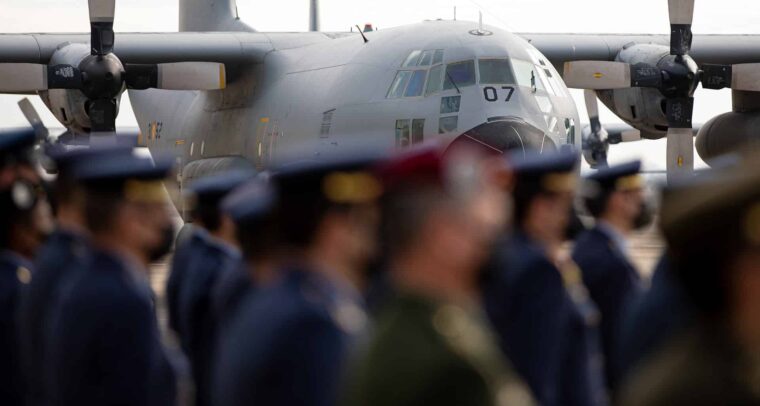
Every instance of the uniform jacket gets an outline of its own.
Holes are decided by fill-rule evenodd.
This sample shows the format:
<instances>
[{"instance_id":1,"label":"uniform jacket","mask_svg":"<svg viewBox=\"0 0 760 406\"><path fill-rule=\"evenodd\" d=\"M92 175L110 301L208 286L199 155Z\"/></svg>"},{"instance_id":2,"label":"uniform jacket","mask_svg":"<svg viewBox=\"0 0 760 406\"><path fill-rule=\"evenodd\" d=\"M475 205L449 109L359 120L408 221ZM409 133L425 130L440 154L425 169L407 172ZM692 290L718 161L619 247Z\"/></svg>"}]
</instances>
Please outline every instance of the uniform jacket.
<instances>
[{"instance_id":1,"label":"uniform jacket","mask_svg":"<svg viewBox=\"0 0 760 406\"><path fill-rule=\"evenodd\" d=\"M694 321L693 311L684 292L670 271L667 257L663 256L655 269L650 289L636 300L627 312L622 330L621 343L621 358L619 375L622 380L640 364L663 347L669 340L691 327Z\"/></svg>"},{"instance_id":2,"label":"uniform jacket","mask_svg":"<svg viewBox=\"0 0 760 406\"><path fill-rule=\"evenodd\" d=\"M26 397L30 405L48 404L44 382L47 362L46 357L45 339L49 326L51 310L60 287L70 275L84 266L88 258L89 248L85 235L58 228L48 239L38 252L35 262L35 270L31 282L22 290L19 317L19 334L21 363L27 384Z\"/></svg>"},{"instance_id":3,"label":"uniform jacket","mask_svg":"<svg viewBox=\"0 0 760 406\"><path fill-rule=\"evenodd\" d=\"M153 305L152 294L143 270L114 254L103 252L93 252L91 261L85 269L70 278L70 282L63 287L48 337L50 352L50 372L46 381L52 397L61 405L172 405L175 397L174 374L162 348Z\"/></svg>"},{"instance_id":4,"label":"uniform jacket","mask_svg":"<svg viewBox=\"0 0 760 406\"><path fill-rule=\"evenodd\" d=\"M29 283L32 277L32 267L31 263L15 253L7 251L0 251L0 361L0 396L0 405L21 405L23 400L24 384L22 377L20 362L18 355L19 346L18 339L17 316L20 291L23 285Z\"/></svg>"},{"instance_id":5,"label":"uniform jacket","mask_svg":"<svg viewBox=\"0 0 760 406\"><path fill-rule=\"evenodd\" d=\"M352 340L364 329L365 319L356 292L303 267L284 269L282 279L272 286L248 296L220 343L214 377L214 404L231 406L240 405L293 405L326 406L335 404L345 362Z\"/></svg>"},{"instance_id":6,"label":"uniform jacket","mask_svg":"<svg viewBox=\"0 0 760 406\"><path fill-rule=\"evenodd\" d=\"M180 317L179 300L181 288L186 282L186 275L195 252L203 248L206 231L199 228L193 228L190 237L176 247L172 260L169 277L167 281L166 290L166 295L169 327L179 335L180 333Z\"/></svg>"},{"instance_id":7,"label":"uniform jacket","mask_svg":"<svg viewBox=\"0 0 760 406\"><path fill-rule=\"evenodd\" d=\"M619 369L619 361L620 355L618 351L623 319L631 302L640 296L642 292L642 288L639 274L607 232L597 226L581 234L577 240L572 255L573 259L582 271L583 281L588 290L589 294L601 313L601 320L600 327L602 346L605 362L605 372L607 384L611 389L617 381L616 373Z\"/></svg>"},{"instance_id":8,"label":"uniform jacket","mask_svg":"<svg viewBox=\"0 0 760 406\"><path fill-rule=\"evenodd\" d=\"M484 286L483 297L488 315L500 339L500 345L517 370L531 388L539 403L546 405L595 405L605 403L599 344L596 328L598 316L592 303L584 296L579 274L575 280L567 281L557 267L547 259L542 248L523 234L518 232L500 248L486 270L490 280Z\"/></svg>"},{"instance_id":9,"label":"uniform jacket","mask_svg":"<svg viewBox=\"0 0 760 406\"><path fill-rule=\"evenodd\" d=\"M232 320L247 296L254 288L254 284L248 272L246 263L239 261L237 263L223 269L212 291L212 310L219 329Z\"/></svg>"},{"instance_id":10,"label":"uniform jacket","mask_svg":"<svg viewBox=\"0 0 760 406\"><path fill-rule=\"evenodd\" d=\"M199 239L201 243L196 243L182 272L182 278L179 282L177 302L178 309L175 315L178 319L179 336L182 347L186 352L191 364L196 390L196 405L208 405L210 401L209 389L211 374L211 358L214 345L216 324L212 304L212 290L225 269L235 267L240 262L239 255L234 249L207 235Z\"/></svg>"},{"instance_id":11,"label":"uniform jacket","mask_svg":"<svg viewBox=\"0 0 760 406\"><path fill-rule=\"evenodd\" d=\"M374 335L370 341L368 349L351 375L353 379L348 391L346 404L351 406L478 405L529 405L534 403L529 389L521 380L502 355L495 340L482 318L477 315L477 310L409 294L402 294L390 301L380 313Z\"/></svg>"}]
</instances>

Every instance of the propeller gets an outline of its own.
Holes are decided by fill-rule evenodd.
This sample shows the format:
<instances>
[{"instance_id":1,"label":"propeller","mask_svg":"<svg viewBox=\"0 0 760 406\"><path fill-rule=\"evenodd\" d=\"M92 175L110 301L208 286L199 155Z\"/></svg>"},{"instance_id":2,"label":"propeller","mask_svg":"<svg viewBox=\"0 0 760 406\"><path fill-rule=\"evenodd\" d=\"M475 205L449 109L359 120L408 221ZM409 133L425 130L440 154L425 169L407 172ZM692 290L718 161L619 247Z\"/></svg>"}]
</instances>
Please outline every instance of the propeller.
<instances>
[{"instance_id":1,"label":"propeller","mask_svg":"<svg viewBox=\"0 0 760 406\"><path fill-rule=\"evenodd\" d=\"M694 145L692 123L694 101L693 94L700 82L705 89L719 89L730 87L735 90L760 91L760 64L720 65L703 65L700 71L697 64L689 55L693 37L691 29L694 11L695 0L668 0L671 31L670 38L670 56L664 59L656 66L645 64L632 65L621 62L595 61L574 61L565 64L565 81L570 88L577 88L599 90L633 88L656 88L665 96L668 127L667 138L667 168L669 180L692 172L694 165Z\"/></svg>"},{"instance_id":2,"label":"propeller","mask_svg":"<svg viewBox=\"0 0 760 406\"><path fill-rule=\"evenodd\" d=\"M593 168L600 167L606 167L608 164L607 159L607 155L609 147L608 139L608 134L601 124L599 117L599 109L596 95L594 91L588 89L584 91L584 98L590 122L590 126L588 132L584 131L582 148L587 161Z\"/></svg>"},{"instance_id":3,"label":"propeller","mask_svg":"<svg viewBox=\"0 0 760 406\"><path fill-rule=\"evenodd\" d=\"M583 149L583 153L586 160L592 168L604 167L608 166L607 156L610 144L616 144L624 142L632 142L641 140L641 132L635 129L623 128L604 128L599 118L599 107L597 97L595 91L587 89L584 92L584 98L589 118L590 125L583 129L582 135Z\"/></svg>"},{"instance_id":4,"label":"propeller","mask_svg":"<svg viewBox=\"0 0 760 406\"><path fill-rule=\"evenodd\" d=\"M113 27L115 9L115 0L88 0L91 34L91 52L77 66L67 65L50 66L42 64L18 63L0 63L0 93L24 93L54 89L76 89L82 91L87 98L86 110L91 122L91 132L96 134L100 133L113 134L115 130L115 121L117 114L117 98L125 88L138 90L151 88L171 90L217 90L226 88L226 74L224 64L209 62L183 62L159 64L122 64L118 57L113 53L115 38Z\"/></svg>"}]
</instances>

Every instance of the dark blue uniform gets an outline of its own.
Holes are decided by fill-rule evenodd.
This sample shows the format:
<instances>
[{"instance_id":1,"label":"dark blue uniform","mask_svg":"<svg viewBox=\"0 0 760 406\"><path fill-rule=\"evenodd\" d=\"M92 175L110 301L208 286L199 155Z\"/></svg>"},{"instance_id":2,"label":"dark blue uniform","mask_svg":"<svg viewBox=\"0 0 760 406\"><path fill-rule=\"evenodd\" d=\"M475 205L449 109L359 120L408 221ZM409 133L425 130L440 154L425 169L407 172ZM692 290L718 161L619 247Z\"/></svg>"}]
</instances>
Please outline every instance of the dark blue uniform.
<instances>
[{"instance_id":1,"label":"dark blue uniform","mask_svg":"<svg viewBox=\"0 0 760 406\"><path fill-rule=\"evenodd\" d=\"M566 277L545 256L542 248L519 231L505 245L489 266L488 273L491 280L485 285L483 295L486 310L499 337L503 349L518 371L528 383L537 399L542 405L595 405L605 403L597 333L594 323L598 321L598 314L592 303L584 295L579 273L575 281L569 271Z\"/></svg>"},{"instance_id":2,"label":"dark blue uniform","mask_svg":"<svg viewBox=\"0 0 760 406\"><path fill-rule=\"evenodd\" d=\"M668 258L663 255L654 272L650 289L634 301L627 311L621 327L620 353L621 357L619 375L622 380L641 363L660 349L672 338L691 327L694 322L694 310L690 304L683 290L668 269Z\"/></svg>"},{"instance_id":3,"label":"dark blue uniform","mask_svg":"<svg viewBox=\"0 0 760 406\"><path fill-rule=\"evenodd\" d=\"M20 291L23 285L29 283L32 277L32 267L31 263L18 255L9 251L0 251L0 384L0 405L19 405L23 403L23 395L24 387L18 354L18 332L16 319L19 303Z\"/></svg>"},{"instance_id":4,"label":"dark blue uniform","mask_svg":"<svg viewBox=\"0 0 760 406\"><path fill-rule=\"evenodd\" d=\"M338 287L323 276L300 269L291 269L284 272L281 280L271 287L248 296L225 336L220 339L217 362L214 371L214 404L230 406L241 405L299 405L320 406L335 405L342 373L352 339L363 327L365 317L356 299L357 293Z\"/></svg>"},{"instance_id":5,"label":"dark blue uniform","mask_svg":"<svg viewBox=\"0 0 760 406\"><path fill-rule=\"evenodd\" d=\"M206 233L202 230L197 228L193 228L190 237L181 244L176 247L175 252L172 259L170 272L166 287L166 295L169 327L180 336L180 316L179 301L181 286L185 282L190 262L193 258L193 253L203 248L203 240L199 233ZM187 349L183 347L183 350L187 351Z\"/></svg>"},{"instance_id":6,"label":"dark blue uniform","mask_svg":"<svg viewBox=\"0 0 760 406\"><path fill-rule=\"evenodd\" d=\"M51 311L61 285L76 270L81 270L87 260L89 249L86 237L80 233L58 228L49 238L39 251L35 260L35 272L31 281L22 291L19 316L20 352L21 363L27 385L27 399L29 403L35 405L48 403L49 399L45 392L44 377L47 372L45 338L48 331Z\"/></svg>"},{"instance_id":7,"label":"dark blue uniform","mask_svg":"<svg viewBox=\"0 0 760 406\"><path fill-rule=\"evenodd\" d=\"M238 252L220 241L215 240L205 232L199 230L191 237L199 242L192 243L193 251L189 253L187 263L184 268L183 283L180 283L177 301L179 322L178 323L180 341L188 356L192 367L196 390L196 404L205 405L210 403L209 389L211 364L211 356L214 345L216 321L212 305L212 290L224 269L234 267L241 260Z\"/></svg>"},{"instance_id":8,"label":"dark blue uniform","mask_svg":"<svg viewBox=\"0 0 760 406\"><path fill-rule=\"evenodd\" d=\"M578 238L572 254L573 259L581 269L584 283L591 297L601 313L601 322L600 326L603 352L605 359L605 373L608 386L613 388L618 381L616 373L619 368L619 355L617 351L620 347L619 341L623 320L627 308L642 292L640 276L611 235L611 231L605 230L602 225L597 224L594 228L583 233Z\"/></svg>"},{"instance_id":9,"label":"dark blue uniform","mask_svg":"<svg viewBox=\"0 0 760 406\"><path fill-rule=\"evenodd\" d=\"M51 395L59 405L171 405L175 398L175 381L174 374L161 345L152 299L152 293L142 270L109 253L93 252L91 261L85 269L72 276L61 292L57 309L54 313L47 344L50 349L50 371L48 383Z\"/></svg>"},{"instance_id":10,"label":"dark blue uniform","mask_svg":"<svg viewBox=\"0 0 760 406\"><path fill-rule=\"evenodd\" d=\"M219 329L233 319L240 308L246 296L250 294L254 288L254 284L248 273L246 264L240 262L232 266L228 267L222 270L217 282L212 291L212 310Z\"/></svg>"}]
</instances>

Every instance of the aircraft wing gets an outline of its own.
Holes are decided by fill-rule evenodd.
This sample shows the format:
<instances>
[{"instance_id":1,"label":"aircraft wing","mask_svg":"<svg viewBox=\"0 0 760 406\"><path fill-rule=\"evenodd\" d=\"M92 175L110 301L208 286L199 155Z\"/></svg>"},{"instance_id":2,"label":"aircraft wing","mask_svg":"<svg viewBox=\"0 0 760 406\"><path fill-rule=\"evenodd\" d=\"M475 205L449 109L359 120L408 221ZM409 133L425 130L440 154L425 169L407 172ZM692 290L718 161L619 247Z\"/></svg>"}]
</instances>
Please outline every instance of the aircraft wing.
<instances>
[{"instance_id":1,"label":"aircraft wing","mask_svg":"<svg viewBox=\"0 0 760 406\"><path fill-rule=\"evenodd\" d=\"M274 48L269 35L258 33L230 32L209 33L192 32L168 33L118 33L118 40L115 44L114 51L123 63L167 63L183 61L216 62L232 65L261 62L267 53L271 52ZM47 64L58 46L67 42L89 44L90 34L0 34L0 62L29 63Z\"/></svg>"},{"instance_id":2,"label":"aircraft wing","mask_svg":"<svg viewBox=\"0 0 760 406\"><path fill-rule=\"evenodd\" d=\"M534 33L520 33L519 35L532 44L548 58L561 72L564 62L584 60L613 61L621 49L629 43L649 43L670 46L670 35L603 34L556 34ZM760 62L760 35L694 35L690 55L701 64L725 64L756 63Z\"/></svg>"}]
</instances>

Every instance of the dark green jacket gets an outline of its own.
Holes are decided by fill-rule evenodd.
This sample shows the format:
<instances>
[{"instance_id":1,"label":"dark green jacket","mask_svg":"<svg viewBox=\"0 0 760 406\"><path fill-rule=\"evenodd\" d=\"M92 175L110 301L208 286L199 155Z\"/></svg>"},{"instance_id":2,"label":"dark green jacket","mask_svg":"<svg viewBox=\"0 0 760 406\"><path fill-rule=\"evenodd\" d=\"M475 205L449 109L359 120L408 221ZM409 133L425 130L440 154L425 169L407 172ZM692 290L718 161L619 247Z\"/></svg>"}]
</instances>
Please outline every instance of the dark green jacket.
<instances>
[{"instance_id":1,"label":"dark green jacket","mask_svg":"<svg viewBox=\"0 0 760 406\"><path fill-rule=\"evenodd\" d=\"M379 316L376 329L367 349L348 378L350 382L346 404L353 406L393 405L398 406L423 405L521 405L534 404L528 389L506 363L482 318L474 312L457 305L441 303L411 295L401 295L391 302Z\"/></svg>"}]
</instances>

